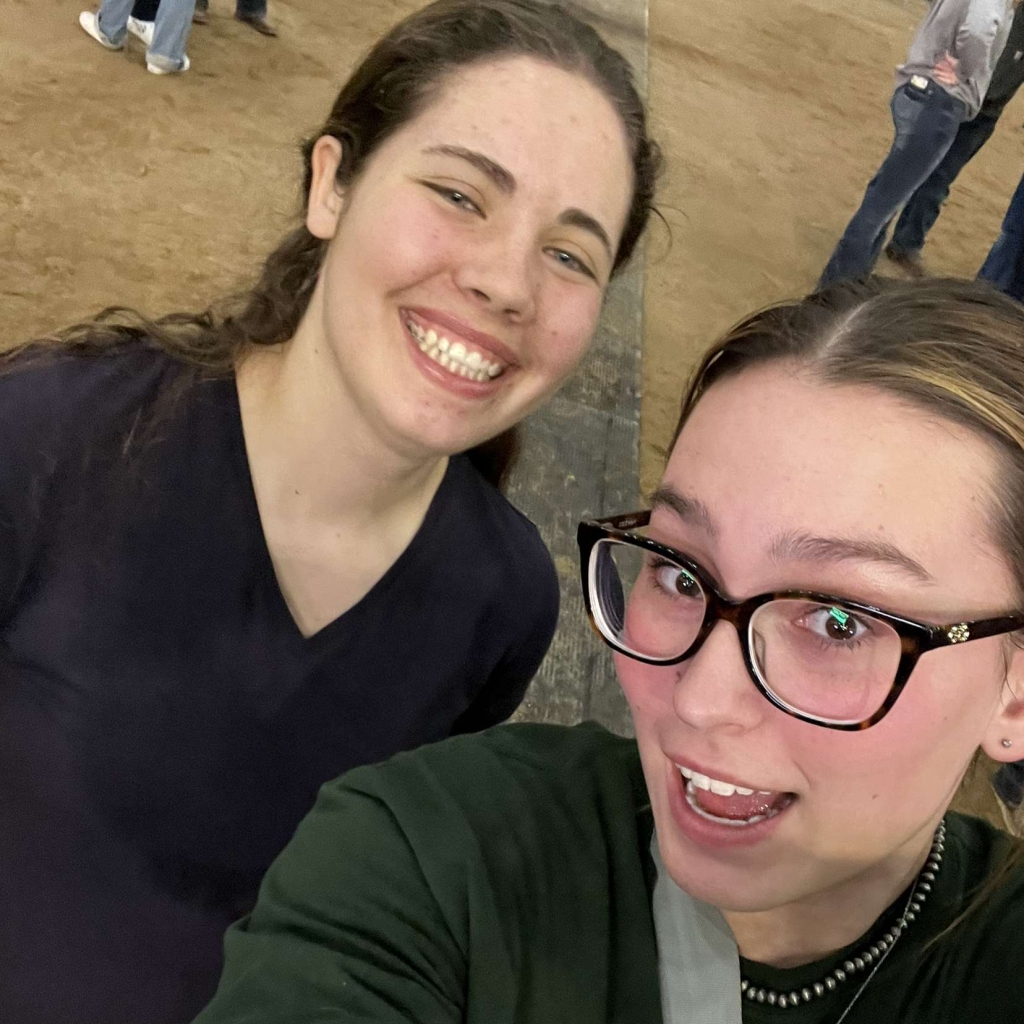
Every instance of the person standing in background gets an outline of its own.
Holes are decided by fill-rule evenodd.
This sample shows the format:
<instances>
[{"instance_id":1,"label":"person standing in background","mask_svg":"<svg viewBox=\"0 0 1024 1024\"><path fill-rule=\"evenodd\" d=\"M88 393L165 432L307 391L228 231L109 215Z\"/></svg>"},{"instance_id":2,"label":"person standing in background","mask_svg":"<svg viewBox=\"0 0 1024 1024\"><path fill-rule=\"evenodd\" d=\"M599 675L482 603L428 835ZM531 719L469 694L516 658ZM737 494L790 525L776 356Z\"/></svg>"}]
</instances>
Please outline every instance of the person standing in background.
<instances>
[{"instance_id":1,"label":"person standing in background","mask_svg":"<svg viewBox=\"0 0 1024 1024\"><path fill-rule=\"evenodd\" d=\"M150 73L163 75L186 72L191 64L185 51L195 0L165 0L154 13L155 21L150 35L146 37L132 29L133 33L143 38L147 46L146 65ZM98 11L82 11L79 16L79 24L85 32L108 50L122 50L129 27L132 0L103 0Z\"/></svg>"},{"instance_id":2,"label":"person standing in background","mask_svg":"<svg viewBox=\"0 0 1024 1024\"><path fill-rule=\"evenodd\" d=\"M886 256L912 276L921 277L925 273L919 256L927 234L937 219L953 183L964 168L990 138L1001 115L1024 81L1024 18L1015 15L1002 53L996 65L989 88L978 114L974 119L962 123L950 148L938 166L913 195L897 221L891 241L885 250Z\"/></svg>"},{"instance_id":3,"label":"person standing in background","mask_svg":"<svg viewBox=\"0 0 1024 1024\"><path fill-rule=\"evenodd\" d=\"M1024 302L1024 176L1017 186L1003 220L999 234L977 276L988 282L1001 291L1019 301Z\"/></svg>"},{"instance_id":4,"label":"person standing in background","mask_svg":"<svg viewBox=\"0 0 1024 1024\"><path fill-rule=\"evenodd\" d=\"M839 280L860 278L871 272L882 249L890 222L947 154L962 123L978 114L1009 30L1012 0L935 0L911 43L906 62L897 69L895 90L890 105L896 135L886 159L868 185L862 204L848 225L819 280L818 288Z\"/></svg>"},{"instance_id":5,"label":"person standing in background","mask_svg":"<svg viewBox=\"0 0 1024 1024\"><path fill-rule=\"evenodd\" d=\"M277 29L267 19L267 0L236 0L235 18L253 28L261 34L270 37L277 37ZM148 43L151 39L157 11L160 5L160 0L136 0L129 23L129 30ZM209 19L209 0L196 0L192 20L198 24L206 24Z\"/></svg>"}]
</instances>

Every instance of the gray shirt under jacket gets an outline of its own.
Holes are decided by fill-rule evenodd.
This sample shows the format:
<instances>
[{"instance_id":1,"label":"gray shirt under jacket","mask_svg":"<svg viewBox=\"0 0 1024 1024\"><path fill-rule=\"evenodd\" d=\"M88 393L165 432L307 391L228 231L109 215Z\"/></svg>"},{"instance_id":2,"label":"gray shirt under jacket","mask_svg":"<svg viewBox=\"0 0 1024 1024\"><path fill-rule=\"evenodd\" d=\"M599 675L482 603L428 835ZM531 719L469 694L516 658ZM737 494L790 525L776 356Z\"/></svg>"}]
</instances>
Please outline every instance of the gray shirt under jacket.
<instances>
[{"instance_id":1,"label":"gray shirt under jacket","mask_svg":"<svg viewBox=\"0 0 1024 1024\"><path fill-rule=\"evenodd\" d=\"M931 78L934 66L948 53L959 61L959 82L954 86L942 86L950 95L964 103L967 109L966 119L973 119L981 109L996 64L1002 52L1012 20L1012 0L933 0L930 8L913 39L905 63L896 69L896 89L918 75Z\"/></svg>"}]
</instances>

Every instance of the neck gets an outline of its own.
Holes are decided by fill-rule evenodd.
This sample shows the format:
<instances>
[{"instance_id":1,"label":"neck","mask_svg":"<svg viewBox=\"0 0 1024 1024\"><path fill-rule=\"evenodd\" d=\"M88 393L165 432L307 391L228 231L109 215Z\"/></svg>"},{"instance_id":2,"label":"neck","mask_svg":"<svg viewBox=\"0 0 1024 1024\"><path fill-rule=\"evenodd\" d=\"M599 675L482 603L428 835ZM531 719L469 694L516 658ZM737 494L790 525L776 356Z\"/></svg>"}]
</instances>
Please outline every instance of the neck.
<instances>
[{"instance_id":1,"label":"neck","mask_svg":"<svg viewBox=\"0 0 1024 1024\"><path fill-rule=\"evenodd\" d=\"M917 877L927 859L939 817L925 826L887 859L841 884L772 910L755 912L724 912L742 957L778 968L794 967L821 959L855 942L869 931L877 919Z\"/></svg>"},{"instance_id":2,"label":"neck","mask_svg":"<svg viewBox=\"0 0 1024 1024\"><path fill-rule=\"evenodd\" d=\"M285 345L250 352L237 368L236 376L247 454L262 510L272 508L278 517L354 523L378 521L429 502L445 473L447 457L424 457L401 452L376 433L356 407L335 367L325 366L316 346L306 345L298 338Z\"/></svg>"}]
</instances>

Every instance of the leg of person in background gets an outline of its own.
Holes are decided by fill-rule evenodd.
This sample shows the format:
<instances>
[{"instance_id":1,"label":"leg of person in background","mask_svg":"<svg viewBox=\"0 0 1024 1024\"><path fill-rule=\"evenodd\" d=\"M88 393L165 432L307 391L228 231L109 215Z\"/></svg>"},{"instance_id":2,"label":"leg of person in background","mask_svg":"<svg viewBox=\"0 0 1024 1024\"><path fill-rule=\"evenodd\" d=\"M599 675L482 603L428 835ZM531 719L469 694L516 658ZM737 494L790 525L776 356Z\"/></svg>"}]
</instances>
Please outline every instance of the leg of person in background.
<instances>
[{"instance_id":1,"label":"leg of person in background","mask_svg":"<svg viewBox=\"0 0 1024 1024\"><path fill-rule=\"evenodd\" d=\"M207 24L209 20L208 9L208 4L209 0L196 0L195 8L192 19L195 24Z\"/></svg>"},{"instance_id":2,"label":"leg of person in background","mask_svg":"<svg viewBox=\"0 0 1024 1024\"><path fill-rule=\"evenodd\" d=\"M134 35L146 45L147 49L152 45L155 26L155 20L160 0L135 0L127 25L128 31Z\"/></svg>"},{"instance_id":3,"label":"leg of person in background","mask_svg":"<svg viewBox=\"0 0 1024 1024\"><path fill-rule=\"evenodd\" d=\"M235 17L239 20L249 25L262 34L268 36L277 36L277 31L267 20L267 0L237 0L236 12Z\"/></svg>"},{"instance_id":4,"label":"leg of person in background","mask_svg":"<svg viewBox=\"0 0 1024 1024\"><path fill-rule=\"evenodd\" d=\"M190 66L185 47L191 24L195 0L160 0L155 22L153 41L146 54L147 68L153 74L167 74L187 71Z\"/></svg>"},{"instance_id":5,"label":"leg of person in background","mask_svg":"<svg viewBox=\"0 0 1024 1024\"><path fill-rule=\"evenodd\" d=\"M123 47L128 19L132 5L132 0L104 0L98 11L82 11L79 17L79 24L91 37L108 49L118 50Z\"/></svg>"},{"instance_id":6,"label":"leg of person in background","mask_svg":"<svg viewBox=\"0 0 1024 1024\"><path fill-rule=\"evenodd\" d=\"M895 91L890 105L895 128L895 138L890 152L867 188L862 204L847 227L819 280L819 288L835 281L865 276L872 271L885 239L889 224L921 183L926 180L948 151L963 118L964 107L930 80L927 89L908 83Z\"/></svg>"},{"instance_id":7,"label":"leg of person in background","mask_svg":"<svg viewBox=\"0 0 1024 1024\"><path fill-rule=\"evenodd\" d=\"M1000 233L978 274L979 278L986 280L1005 293L1020 301L1024 301L1024 177L1017 186L1003 221Z\"/></svg>"},{"instance_id":8,"label":"leg of person in background","mask_svg":"<svg viewBox=\"0 0 1024 1024\"><path fill-rule=\"evenodd\" d=\"M885 250L887 256L914 276L923 276L924 271L920 261L920 254L927 234L939 216L940 210L947 198L952 184L966 165L988 140L994 131L998 118L979 114L975 119L962 123L950 148L936 169L914 193L903 210L896 224L891 241Z\"/></svg>"}]
</instances>

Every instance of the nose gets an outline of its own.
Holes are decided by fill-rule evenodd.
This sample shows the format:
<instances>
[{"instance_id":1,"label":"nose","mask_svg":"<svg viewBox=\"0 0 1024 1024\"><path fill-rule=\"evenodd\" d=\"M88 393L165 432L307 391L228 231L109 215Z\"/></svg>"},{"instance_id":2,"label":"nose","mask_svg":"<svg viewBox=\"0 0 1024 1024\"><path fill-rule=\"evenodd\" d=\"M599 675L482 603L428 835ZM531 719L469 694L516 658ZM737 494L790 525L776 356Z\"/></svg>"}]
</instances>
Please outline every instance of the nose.
<instances>
[{"instance_id":1,"label":"nose","mask_svg":"<svg viewBox=\"0 0 1024 1024\"><path fill-rule=\"evenodd\" d=\"M673 708L679 718L694 728L702 731L722 729L740 732L753 728L762 720L768 705L758 692L748 674L736 628L729 622L719 621L702 646L691 658L676 667L675 686L673 693Z\"/></svg>"},{"instance_id":2,"label":"nose","mask_svg":"<svg viewBox=\"0 0 1024 1024\"><path fill-rule=\"evenodd\" d=\"M537 254L533 239L522 233L496 236L486 241L479 240L467 250L456 268L455 284L476 303L490 312L514 323L528 322L535 316L538 281Z\"/></svg>"}]
</instances>

